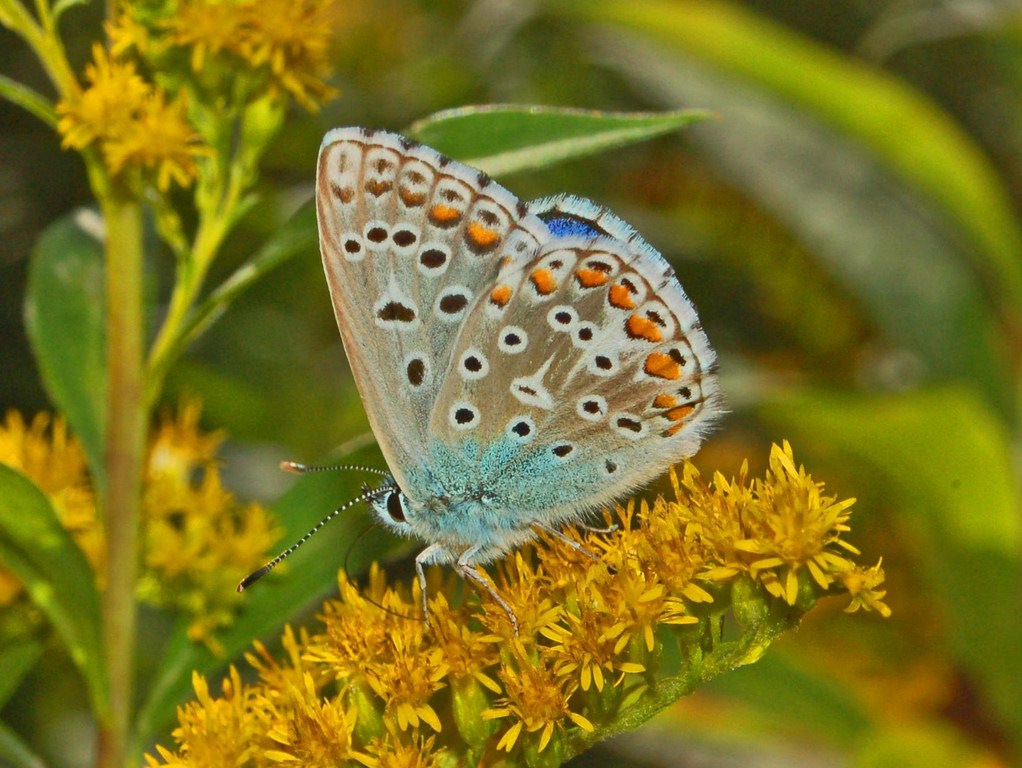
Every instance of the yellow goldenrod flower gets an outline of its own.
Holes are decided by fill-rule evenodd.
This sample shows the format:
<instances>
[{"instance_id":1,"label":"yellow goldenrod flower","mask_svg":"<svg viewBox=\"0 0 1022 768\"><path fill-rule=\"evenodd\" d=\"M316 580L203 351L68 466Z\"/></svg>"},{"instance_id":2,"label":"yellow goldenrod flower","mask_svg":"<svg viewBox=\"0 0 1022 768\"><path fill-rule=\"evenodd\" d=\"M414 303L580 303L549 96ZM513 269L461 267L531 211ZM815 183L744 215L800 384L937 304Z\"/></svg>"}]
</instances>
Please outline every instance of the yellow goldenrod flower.
<instances>
[{"instance_id":1,"label":"yellow goldenrod flower","mask_svg":"<svg viewBox=\"0 0 1022 768\"><path fill-rule=\"evenodd\" d=\"M57 110L61 117L57 129L63 136L62 146L80 150L97 143L112 176L116 176L131 167L152 173L160 191L167 191L172 181L185 187L199 174L195 158L210 153L188 121L184 95L170 101L163 90L146 82L138 72L134 62L112 59L105 49L98 44L93 47L93 62L86 67L87 88L58 104Z\"/></svg>"},{"instance_id":2,"label":"yellow goldenrod flower","mask_svg":"<svg viewBox=\"0 0 1022 768\"><path fill-rule=\"evenodd\" d=\"M339 25L339 4L334 0L252 0L237 2L215 2L211 0L190 0L179 5L174 15L163 22L174 45L191 49L190 58L192 69L201 73L210 58L225 52L241 59L252 69L266 71L271 87L291 96L308 110L315 111L321 103L333 97L337 92L324 81L330 72L329 47Z\"/></svg>"},{"instance_id":3,"label":"yellow goldenrod flower","mask_svg":"<svg viewBox=\"0 0 1022 768\"><path fill-rule=\"evenodd\" d=\"M125 3L121 3L114 18L104 23L104 27L109 41L110 54L116 58L122 57L130 51L134 51L143 56L150 52L153 46L153 41L148 28L136 18L136 6Z\"/></svg>"},{"instance_id":4,"label":"yellow goldenrod flower","mask_svg":"<svg viewBox=\"0 0 1022 768\"><path fill-rule=\"evenodd\" d=\"M13 410L8 412L0 429L0 462L20 472L33 481L49 499L59 519L83 551L97 576L97 584L101 586L105 551L105 542L101 525L98 519L95 499L87 472L85 453L79 441L69 433L65 419L59 417L51 419L46 413L38 413L28 425L21 414ZM8 571L0 566L0 605L8 605L22 593L22 584Z\"/></svg>"},{"instance_id":5,"label":"yellow goldenrod flower","mask_svg":"<svg viewBox=\"0 0 1022 768\"><path fill-rule=\"evenodd\" d=\"M549 657L542 655L537 659L530 658L521 643L514 641L511 648L516 663L503 665L499 673L506 694L497 701L495 707L480 714L483 719L509 718L512 722L496 744L496 749L511 752L523 733L538 734L536 746L538 753L545 750L557 729L563 730L569 721L588 733L594 730L592 723L582 715L571 710L570 700L576 686L565 678L555 675L549 665Z\"/></svg>"},{"instance_id":6,"label":"yellow goldenrod flower","mask_svg":"<svg viewBox=\"0 0 1022 768\"><path fill-rule=\"evenodd\" d=\"M290 719L272 727L276 745L251 760L253 767L292 762L303 732L316 744L332 744L366 766L428 766L454 764L558 764L602 736L641 721L703 681L755 660L782 631L794 627L815 599L835 592L851 595L849 610L871 610L885 615L882 569L857 567L847 555L856 551L840 538L847 533L851 502L832 499L793 459L790 446L774 447L766 477L749 481L746 470L731 482L718 475L708 484L688 463L674 480L676 498L651 504L630 502L617 509L618 528L610 533L565 533L567 539L549 536L505 559L496 569L495 588L515 612L521 634L514 636L505 611L483 592L455 601L462 587L435 568L428 573L430 626L423 621L418 584L389 586L382 571L374 565L362 591L341 573L339 599L325 603L319 631L297 637L289 628L284 635L285 661L274 662L260 645L250 659L261 674L250 695L257 701L289 702L275 711ZM191 754L191 732L176 730L177 752L159 748L162 764L203 767ZM724 639L723 622L736 619L735 639ZM201 696L182 723L204 707L216 710ZM341 729L338 742L324 742L330 727ZM236 727L225 738L239 738Z\"/></svg>"},{"instance_id":7,"label":"yellow goldenrod flower","mask_svg":"<svg viewBox=\"0 0 1022 768\"><path fill-rule=\"evenodd\" d=\"M220 433L202 434L198 424L201 407L190 400L175 415L165 413L151 440L143 478L142 569L137 589L140 598L150 604L176 608L190 617L189 636L218 649L214 632L231 623L240 601L235 591L236 582L264 561L281 534L270 514L257 504L241 505L222 486L215 453L224 436ZM90 561L101 588L106 537L97 515L95 498L86 469L86 456L78 441L69 434L65 420L38 413L29 426L18 412L10 411L0 428L0 462L22 472L48 496L58 517ZM0 605L8 605L21 595L21 582L10 572L0 566Z\"/></svg>"}]
</instances>

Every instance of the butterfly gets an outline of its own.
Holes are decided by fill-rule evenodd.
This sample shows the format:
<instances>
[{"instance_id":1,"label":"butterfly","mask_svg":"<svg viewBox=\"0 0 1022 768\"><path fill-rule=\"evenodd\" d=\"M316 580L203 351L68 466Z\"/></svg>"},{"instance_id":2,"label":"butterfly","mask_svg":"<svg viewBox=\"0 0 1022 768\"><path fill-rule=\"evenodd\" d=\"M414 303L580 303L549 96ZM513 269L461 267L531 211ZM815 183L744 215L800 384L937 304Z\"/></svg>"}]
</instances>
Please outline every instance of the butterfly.
<instances>
[{"instance_id":1,"label":"butterfly","mask_svg":"<svg viewBox=\"0 0 1022 768\"><path fill-rule=\"evenodd\" d=\"M331 130L324 138L318 160L316 203L322 260L341 338L372 429L391 472L387 484L366 495L379 521L399 534L416 537L427 544L415 559L426 619L424 566L445 563L496 599L517 629L514 613L478 569L544 531L552 534L663 473L671 464L695 453L720 406L714 354L696 314L669 264L626 223L604 208L580 197L558 196L524 203L482 172L392 133L354 127Z\"/></svg>"}]
</instances>

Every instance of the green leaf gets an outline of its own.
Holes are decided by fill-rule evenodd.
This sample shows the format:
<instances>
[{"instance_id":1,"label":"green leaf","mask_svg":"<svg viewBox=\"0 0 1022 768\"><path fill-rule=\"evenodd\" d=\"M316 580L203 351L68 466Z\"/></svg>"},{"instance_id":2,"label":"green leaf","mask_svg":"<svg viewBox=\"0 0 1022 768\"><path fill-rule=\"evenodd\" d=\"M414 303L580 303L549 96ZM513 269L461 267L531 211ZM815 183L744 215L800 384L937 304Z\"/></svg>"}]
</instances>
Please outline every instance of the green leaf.
<instances>
[{"instance_id":1,"label":"green leaf","mask_svg":"<svg viewBox=\"0 0 1022 768\"><path fill-rule=\"evenodd\" d=\"M26 477L4 465L0 465L0 560L21 580L33 602L47 617L64 643L69 655L82 674L95 713L101 720L107 716L109 708L108 693L100 632L100 604L92 570L84 555L58 519L47 497Z\"/></svg>"},{"instance_id":2,"label":"green leaf","mask_svg":"<svg viewBox=\"0 0 1022 768\"><path fill-rule=\"evenodd\" d=\"M405 131L408 136L489 174L496 176L546 167L562 161L594 154L628 144L636 143L675 131L711 116L709 112L694 110L652 113L605 112L534 106L492 105L467 107L440 112L416 122Z\"/></svg>"},{"instance_id":3,"label":"green leaf","mask_svg":"<svg viewBox=\"0 0 1022 768\"><path fill-rule=\"evenodd\" d=\"M937 596L951 620L945 624L953 654L981 685L981 695L986 696L1007 724L1005 732L1022 734L1022 696L1015 681L1022 679L1022 658L1015 649L1022 647L1022 622L1016 609L1022 602L1018 577L1022 552L1022 494L1012 460L1013 446L1010 436L976 392L963 385L897 395L871 397L800 392L765 403L758 415L766 422L792 433L802 451L828 455L845 465L850 459L867 468L895 497L890 507L906 516L899 524L910 530L931 593Z\"/></svg>"},{"instance_id":4,"label":"green leaf","mask_svg":"<svg viewBox=\"0 0 1022 768\"><path fill-rule=\"evenodd\" d=\"M1007 192L981 148L931 100L908 85L878 69L828 49L735 4L713 0L608 0L598 3L567 2L563 6L569 15L614 24L616 30L631 29L664 45L667 51L749 84L813 116L865 148L906 185L932 201L974 245L975 266L986 279L986 287L1001 299L1001 310L1017 318L1022 302L1022 234Z\"/></svg>"},{"instance_id":5,"label":"green leaf","mask_svg":"<svg viewBox=\"0 0 1022 768\"><path fill-rule=\"evenodd\" d=\"M338 571L347 567L352 574L364 571L372 561L380 558L393 543L357 507L345 511L309 540L286 561L286 567L263 578L243 593L244 609L230 629L216 635L224 650L224 657L217 657L204 646L188 641L184 625L178 627L165 649L154 680L146 686L148 696L142 708L138 723L139 743L146 743L159 736L172 720L177 706L191 696L191 670L208 675L222 668L226 660L233 659L249 648L254 640L272 635L307 607L319 605L327 594L336 591ZM319 473L303 476L273 507L273 511L288 531L282 548L294 542L337 507L358 495L366 475L350 473ZM384 466L375 448L345 456L345 462ZM372 435L349 445L349 449L372 442Z\"/></svg>"},{"instance_id":6,"label":"green leaf","mask_svg":"<svg viewBox=\"0 0 1022 768\"><path fill-rule=\"evenodd\" d=\"M81 211L54 222L44 231L35 248L30 266L25 312L27 331L46 387L59 412L63 414L82 443L89 460L90 469L98 486L103 486L106 379L103 245L85 227L93 230L99 225L93 212Z\"/></svg>"},{"instance_id":7,"label":"green leaf","mask_svg":"<svg viewBox=\"0 0 1022 768\"><path fill-rule=\"evenodd\" d=\"M32 639L21 639L10 643L0 648L0 670L5 671L0 677L0 709L4 706L13 694L24 677L34 666L43 652L42 644Z\"/></svg>"},{"instance_id":8,"label":"green leaf","mask_svg":"<svg viewBox=\"0 0 1022 768\"><path fill-rule=\"evenodd\" d=\"M58 121L53 105L45 97L28 87L3 75L0 75L0 96L21 107L52 128L56 127Z\"/></svg>"},{"instance_id":9,"label":"green leaf","mask_svg":"<svg viewBox=\"0 0 1022 768\"><path fill-rule=\"evenodd\" d=\"M797 663L797 659L789 659L778 649L773 649L757 663L718 677L707 685L707 691L726 696L756 710L768 720L762 726L768 728L794 723L802 733L824 738L829 745L852 749L871 731L873 725L867 709L847 687L833 680L814 674ZM746 733L751 729L745 724L736 727Z\"/></svg>"},{"instance_id":10,"label":"green leaf","mask_svg":"<svg viewBox=\"0 0 1022 768\"><path fill-rule=\"evenodd\" d=\"M303 253L314 254L318 247L318 233L314 201L310 200L303 204L279 231L259 249L254 256L215 289L191 312L183 325L181 333L162 358L150 360L150 376L162 381L168 370L190 344L203 334L227 309L234 300L267 274L292 258Z\"/></svg>"},{"instance_id":11,"label":"green leaf","mask_svg":"<svg viewBox=\"0 0 1022 768\"><path fill-rule=\"evenodd\" d=\"M44 761L30 749L16 732L4 723L0 721L0 764L14 768L46 768Z\"/></svg>"},{"instance_id":12,"label":"green leaf","mask_svg":"<svg viewBox=\"0 0 1022 768\"><path fill-rule=\"evenodd\" d=\"M985 286L968 264L976 256L958 237L946 215L942 220L933 200L905 189L883 157L799 105L786 103L757 83L740 80L695 58L677 53L668 57L644 44L625 43L616 38L605 41L611 58L667 103L696 101L719 111L723 119L693 139L710 153L717 168L793 230L821 263L830 278L851 295L861 308L864 326L879 328L893 346L907 348L924 363L924 373L934 378L960 378L966 371L971 379L981 381L990 399L1006 415L1018 408L1010 363L1000 350L1011 348L1011 337L991 303ZM791 56L805 54L797 48Z\"/></svg>"}]
</instances>

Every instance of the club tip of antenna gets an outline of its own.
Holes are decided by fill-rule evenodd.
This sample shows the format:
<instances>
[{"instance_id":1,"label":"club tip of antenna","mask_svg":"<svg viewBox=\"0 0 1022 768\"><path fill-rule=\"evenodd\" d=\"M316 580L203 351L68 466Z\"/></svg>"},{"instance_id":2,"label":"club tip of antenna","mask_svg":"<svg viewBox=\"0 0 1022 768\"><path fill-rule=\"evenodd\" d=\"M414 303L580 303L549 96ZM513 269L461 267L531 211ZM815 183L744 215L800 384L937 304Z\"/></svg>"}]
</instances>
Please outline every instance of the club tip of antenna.
<instances>
[{"instance_id":1,"label":"club tip of antenna","mask_svg":"<svg viewBox=\"0 0 1022 768\"><path fill-rule=\"evenodd\" d=\"M301 474L305 466L295 461L285 460L280 462L279 466L282 471L297 474Z\"/></svg>"},{"instance_id":2,"label":"club tip of antenna","mask_svg":"<svg viewBox=\"0 0 1022 768\"><path fill-rule=\"evenodd\" d=\"M259 569L243 579L238 585L236 590L239 594L243 592L254 583L264 576L270 570L272 566L268 564Z\"/></svg>"}]
</instances>

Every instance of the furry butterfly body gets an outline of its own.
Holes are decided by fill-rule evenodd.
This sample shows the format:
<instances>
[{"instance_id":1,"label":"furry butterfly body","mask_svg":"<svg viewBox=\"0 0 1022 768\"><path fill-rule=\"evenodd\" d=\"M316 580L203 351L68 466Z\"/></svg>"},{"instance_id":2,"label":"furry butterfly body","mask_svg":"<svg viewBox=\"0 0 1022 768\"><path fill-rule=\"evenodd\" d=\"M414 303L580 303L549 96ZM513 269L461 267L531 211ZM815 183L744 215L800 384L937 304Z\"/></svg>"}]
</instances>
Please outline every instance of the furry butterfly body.
<instances>
[{"instance_id":1,"label":"furry butterfly body","mask_svg":"<svg viewBox=\"0 0 1022 768\"><path fill-rule=\"evenodd\" d=\"M486 175L394 134L344 127L326 134L319 156L316 197L323 264L343 344L373 430L392 473L394 487L370 502L385 525L427 543L416 564L450 563L465 576L486 587L476 567L533 538L537 530L553 530L650 481L670 465L695 452L720 406L713 353L693 308L667 262L620 218L584 199L562 195L525 204Z\"/></svg>"}]
</instances>

